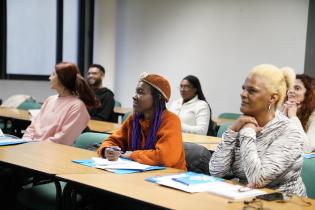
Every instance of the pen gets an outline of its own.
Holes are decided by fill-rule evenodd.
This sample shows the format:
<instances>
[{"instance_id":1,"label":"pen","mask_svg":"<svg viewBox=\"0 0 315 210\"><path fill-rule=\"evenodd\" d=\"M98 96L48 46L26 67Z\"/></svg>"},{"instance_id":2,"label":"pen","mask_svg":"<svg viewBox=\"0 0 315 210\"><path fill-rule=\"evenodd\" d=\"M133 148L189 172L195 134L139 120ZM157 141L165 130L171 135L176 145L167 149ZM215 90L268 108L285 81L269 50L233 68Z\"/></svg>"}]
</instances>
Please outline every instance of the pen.
<instances>
[{"instance_id":1,"label":"pen","mask_svg":"<svg viewBox=\"0 0 315 210\"><path fill-rule=\"evenodd\" d=\"M172 180L178 182L187 186L191 185L190 184L186 182L176 178L172 178Z\"/></svg>"},{"instance_id":2,"label":"pen","mask_svg":"<svg viewBox=\"0 0 315 210\"><path fill-rule=\"evenodd\" d=\"M107 148L111 151L121 151L121 149L120 148L116 146L111 146L113 147L109 147Z\"/></svg>"}]
</instances>

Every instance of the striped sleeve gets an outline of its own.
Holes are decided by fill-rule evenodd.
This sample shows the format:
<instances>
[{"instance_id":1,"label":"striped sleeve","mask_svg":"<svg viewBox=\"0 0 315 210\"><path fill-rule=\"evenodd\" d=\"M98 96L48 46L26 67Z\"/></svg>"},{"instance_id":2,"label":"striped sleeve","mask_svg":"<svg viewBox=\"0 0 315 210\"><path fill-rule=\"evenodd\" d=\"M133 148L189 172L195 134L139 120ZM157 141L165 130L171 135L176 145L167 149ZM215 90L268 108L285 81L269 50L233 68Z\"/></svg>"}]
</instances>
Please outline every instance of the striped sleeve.
<instances>
[{"instance_id":1,"label":"striped sleeve","mask_svg":"<svg viewBox=\"0 0 315 210\"><path fill-rule=\"evenodd\" d=\"M209 171L211 175L218 177L223 177L229 174L231 170L231 166L232 166L234 160L233 159L235 149L236 139L238 135L238 133L233 131L229 128L223 135L223 140L224 141L220 142L209 163Z\"/></svg>"},{"instance_id":2,"label":"striped sleeve","mask_svg":"<svg viewBox=\"0 0 315 210\"><path fill-rule=\"evenodd\" d=\"M286 129L286 131L271 141L267 141L271 144L267 148L263 155L259 155L256 146L255 141L255 137L253 137L253 132L255 133L254 129L249 130L248 128L242 129L240 132L240 149L242 166L247 178L248 182L258 187L263 187L273 181L277 179L280 175L294 164L301 156L303 144L303 139L302 139L300 130L291 126L290 128Z\"/></svg>"}]
</instances>

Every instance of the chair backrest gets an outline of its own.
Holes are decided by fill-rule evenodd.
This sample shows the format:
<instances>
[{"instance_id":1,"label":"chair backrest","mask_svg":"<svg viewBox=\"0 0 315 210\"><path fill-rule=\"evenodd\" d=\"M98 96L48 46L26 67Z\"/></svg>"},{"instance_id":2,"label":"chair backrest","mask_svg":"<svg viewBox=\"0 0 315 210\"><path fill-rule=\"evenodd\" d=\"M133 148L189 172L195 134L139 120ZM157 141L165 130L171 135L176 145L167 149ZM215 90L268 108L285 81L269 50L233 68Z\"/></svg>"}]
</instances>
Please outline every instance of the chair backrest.
<instances>
[{"instance_id":1,"label":"chair backrest","mask_svg":"<svg viewBox=\"0 0 315 210\"><path fill-rule=\"evenodd\" d=\"M188 142L184 142L184 148L185 154L186 166L188 171L194 171L192 172L200 173L209 174L209 163L212 153L211 151L210 151L206 148L200 145L194 143Z\"/></svg>"},{"instance_id":2,"label":"chair backrest","mask_svg":"<svg viewBox=\"0 0 315 210\"><path fill-rule=\"evenodd\" d=\"M30 98L26 100L20 104L17 108L18 109L26 110L33 109L39 109L41 108L41 104L37 103L33 98Z\"/></svg>"},{"instance_id":3,"label":"chair backrest","mask_svg":"<svg viewBox=\"0 0 315 210\"><path fill-rule=\"evenodd\" d=\"M240 113L222 113L217 117L219 118L230 119L234 120L238 119L241 115Z\"/></svg>"},{"instance_id":4,"label":"chair backrest","mask_svg":"<svg viewBox=\"0 0 315 210\"><path fill-rule=\"evenodd\" d=\"M121 102L115 100L114 108L115 107L121 107L121 105L122 107Z\"/></svg>"},{"instance_id":5,"label":"chair backrest","mask_svg":"<svg viewBox=\"0 0 315 210\"><path fill-rule=\"evenodd\" d=\"M308 159L304 158L303 162L303 166L301 174L301 176L306 187L308 197L315 199L315 181L314 177L315 171L315 160L313 159Z\"/></svg>"},{"instance_id":6,"label":"chair backrest","mask_svg":"<svg viewBox=\"0 0 315 210\"><path fill-rule=\"evenodd\" d=\"M122 122L124 122L128 117L131 113L132 112L126 112L123 116L122 118Z\"/></svg>"},{"instance_id":7,"label":"chair backrest","mask_svg":"<svg viewBox=\"0 0 315 210\"><path fill-rule=\"evenodd\" d=\"M215 122L211 119L210 118L207 134L207 136L217 136L217 134L219 127L216 122Z\"/></svg>"},{"instance_id":8,"label":"chair backrest","mask_svg":"<svg viewBox=\"0 0 315 210\"><path fill-rule=\"evenodd\" d=\"M76 140L74 146L76 147L85 149L89 147L88 146L95 144L95 145L104 141L109 135L109 134L102 133L86 132L87 133L82 133Z\"/></svg>"},{"instance_id":9,"label":"chair backrest","mask_svg":"<svg viewBox=\"0 0 315 210\"><path fill-rule=\"evenodd\" d=\"M12 108L16 108L26 100L31 98L31 96L30 95L18 94L17 95L13 95L8 98L9 99L4 100L1 106L6 107Z\"/></svg>"},{"instance_id":10,"label":"chair backrest","mask_svg":"<svg viewBox=\"0 0 315 210\"><path fill-rule=\"evenodd\" d=\"M221 138L223 134L227 129L231 124L232 126L232 122L227 122L225 123L224 123L221 125L220 126L217 133L217 137L220 137Z\"/></svg>"}]
</instances>

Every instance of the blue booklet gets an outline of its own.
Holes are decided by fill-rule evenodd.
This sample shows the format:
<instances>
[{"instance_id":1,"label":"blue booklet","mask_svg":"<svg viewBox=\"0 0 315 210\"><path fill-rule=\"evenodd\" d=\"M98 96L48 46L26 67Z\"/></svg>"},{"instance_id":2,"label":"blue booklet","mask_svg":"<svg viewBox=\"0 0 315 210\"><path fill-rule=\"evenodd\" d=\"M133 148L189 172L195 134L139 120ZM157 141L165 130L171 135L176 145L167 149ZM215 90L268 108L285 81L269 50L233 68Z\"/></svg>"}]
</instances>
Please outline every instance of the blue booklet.
<instances>
[{"instance_id":1,"label":"blue booklet","mask_svg":"<svg viewBox=\"0 0 315 210\"><path fill-rule=\"evenodd\" d=\"M315 158L315 153L311 153L309 154L304 154L304 158L311 159L311 158Z\"/></svg>"},{"instance_id":2,"label":"blue booklet","mask_svg":"<svg viewBox=\"0 0 315 210\"><path fill-rule=\"evenodd\" d=\"M225 180L224 179L211 176L208 175L191 172L187 172L184 176L179 177L175 177L171 179L180 183L188 186L192 185L201 184L211 183L221 181Z\"/></svg>"},{"instance_id":3,"label":"blue booklet","mask_svg":"<svg viewBox=\"0 0 315 210\"><path fill-rule=\"evenodd\" d=\"M3 146L12 145L26 143L31 142L31 140L21 139L14 136L8 135L4 135L6 136L1 136L0 139L0 146Z\"/></svg>"}]
</instances>

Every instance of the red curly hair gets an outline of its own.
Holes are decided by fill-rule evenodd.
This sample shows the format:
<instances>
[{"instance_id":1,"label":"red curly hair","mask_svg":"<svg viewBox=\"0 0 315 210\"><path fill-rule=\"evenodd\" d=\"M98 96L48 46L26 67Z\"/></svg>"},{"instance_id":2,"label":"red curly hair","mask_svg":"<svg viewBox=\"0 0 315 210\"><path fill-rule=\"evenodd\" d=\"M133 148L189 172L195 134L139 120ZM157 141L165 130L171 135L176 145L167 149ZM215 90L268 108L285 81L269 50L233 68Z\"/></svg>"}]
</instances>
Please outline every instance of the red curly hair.
<instances>
[{"instance_id":1,"label":"red curly hair","mask_svg":"<svg viewBox=\"0 0 315 210\"><path fill-rule=\"evenodd\" d=\"M302 80L301 81L306 89L303 102L301 103L301 107L298 109L297 116L301 122L301 123L305 132L306 131L308 130L308 121L310 116L313 112L315 109L315 82L313 78L305 74L298 74L297 76L296 74L296 79Z\"/></svg>"}]
</instances>

